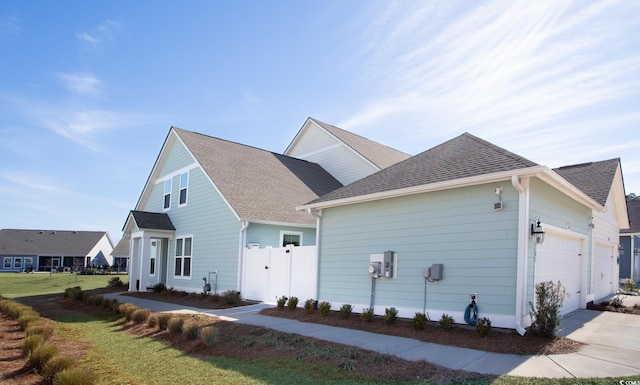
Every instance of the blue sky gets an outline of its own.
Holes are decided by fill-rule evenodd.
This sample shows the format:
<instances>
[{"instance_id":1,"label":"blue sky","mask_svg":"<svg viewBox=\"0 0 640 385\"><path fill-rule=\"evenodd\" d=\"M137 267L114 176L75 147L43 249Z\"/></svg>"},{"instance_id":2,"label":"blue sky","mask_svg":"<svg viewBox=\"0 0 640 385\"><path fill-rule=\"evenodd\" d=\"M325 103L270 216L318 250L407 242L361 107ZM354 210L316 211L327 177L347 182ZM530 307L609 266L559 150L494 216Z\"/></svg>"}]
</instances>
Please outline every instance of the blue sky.
<instances>
[{"instance_id":1,"label":"blue sky","mask_svg":"<svg viewBox=\"0 0 640 385\"><path fill-rule=\"evenodd\" d=\"M171 125L282 153L309 115L414 155L466 131L536 162L552 167L621 157L627 193L640 193L640 1L366 1L344 0L314 1L4 1L0 5L0 176L0 228L106 230L116 242L128 213L135 205Z\"/></svg>"}]
</instances>

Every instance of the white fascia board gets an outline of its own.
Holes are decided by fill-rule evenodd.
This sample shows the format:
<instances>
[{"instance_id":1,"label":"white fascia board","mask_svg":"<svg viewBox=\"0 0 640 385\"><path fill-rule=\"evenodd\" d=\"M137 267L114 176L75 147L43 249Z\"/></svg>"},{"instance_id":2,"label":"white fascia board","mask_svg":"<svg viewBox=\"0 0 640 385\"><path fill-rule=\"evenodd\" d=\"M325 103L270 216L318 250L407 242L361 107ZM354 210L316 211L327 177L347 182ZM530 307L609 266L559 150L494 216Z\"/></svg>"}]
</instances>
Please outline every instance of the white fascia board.
<instances>
[{"instance_id":1,"label":"white fascia board","mask_svg":"<svg viewBox=\"0 0 640 385\"><path fill-rule=\"evenodd\" d=\"M163 157L168 144L173 133L174 137L178 137L174 130L173 125L170 129L158 155L150 173L137 202L135 206L135 210L139 210L143 197L145 197L150 186L152 185L151 182L154 178L153 177L157 170L158 165Z\"/></svg>"},{"instance_id":2,"label":"white fascia board","mask_svg":"<svg viewBox=\"0 0 640 385\"><path fill-rule=\"evenodd\" d=\"M520 177L535 176L548 168L545 166L538 166L529 168L502 172L490 174L486 174L470 177L411 187L386 191L370 194L304 205L296 207L297 210L318 209L385 199L430 192L470 186L481 184L510 180L514 174Z\"/></svg>"},{"instance_id":3,"label":"white fascia board","mask_svg":"<svg viewBox=\"0 0 640 385\"><path fill-rule=\"evenodd\" d=\"M297 143L302 134L306 130L308 123L311 119L312 118L308 117L304 124L301 127L283 153L283 155L285 155L289 156L289 152Z\"/></svg>"},{"instance_id":4,"label":"white fascia board","mask_svg":"<svg viewBox=\"0 0 640 385\"><path fill-rule=\"evenodd\" d=\"M191 151L189 147L184 143L177 133L176 135L177 140L182 144L189 154L194 160L198 168L200 168L207 179L233 214L237 220L241 220L240 216L237 213L233 208L230 203L226 198L221 192L220 190L202 166L198 160ZM191 168L196 168L195 166Z\"/></svg>"},{"instance_id":5,"label":"white fascia board","mask_svg":"<svg viewBox=\"0 0 640 385\"><path fill-rule=\"evenodd\" d=\"M243 221L256 224L261 224L279 226L297 227L310 228L316 228L316 224L304 224L296 223L282 222L274 221L260 220L248 219L244 218L240 220Z\"/></svg>"}]
</instances>

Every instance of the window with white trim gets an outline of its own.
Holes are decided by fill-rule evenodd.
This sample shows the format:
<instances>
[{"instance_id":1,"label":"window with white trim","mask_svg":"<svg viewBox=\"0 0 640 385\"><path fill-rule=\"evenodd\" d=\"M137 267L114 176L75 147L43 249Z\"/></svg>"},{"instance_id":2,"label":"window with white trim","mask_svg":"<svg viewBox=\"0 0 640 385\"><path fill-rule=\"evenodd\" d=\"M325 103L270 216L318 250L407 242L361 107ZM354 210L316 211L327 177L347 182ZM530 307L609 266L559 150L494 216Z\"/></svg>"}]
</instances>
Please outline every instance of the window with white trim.
<instances>
[{"instance_id":1,"label":"window with white trim","mask_svg":"<svg viewBox=\"0 0 640 385\"><path fill-rule=\"evenodd\" d=\"M300 246L302 245L303 236L303 232L291 231L280 231L280 245L285 248L287 245Z\"/></svg>"},{"instance_id":2,"label":"window with white trim","mask_svg":"<svg viewBox=\"0 0 640 385\"><path fill-rule=\"evenodd\" d=\"M12 258L10 257L5 257L4 259L4 263L3 265L5 269L9 269L12 268Z\"/></svg>"},{"instance_id":3,"label":"window with white trim","mask_svg":"<svg viewBox=\"0 0 640 385\"><path fill-rule=\"evenodd\" d=\"M179 206L183 206L187 204L187 193L188 187L189 173L187 172L180 175L180 180L179 201Z\"/></svg>"},{"instance_id":4,"label":"window with white trim","mask_svg":"<svg viewBox=\"0 0 640 385\"><path fill-rule=\"evenodd\" d=\"M169 210L171 205L171 195L172 183L171 179L169 179L164 182L163 207L163 210Z\"/></svg>"},{"instance_id":5,"label":"window with white trim","mask_svg":"<svg viewBox=\"0 0 640 385\"><path fill-rule=\"evenodd\" d=\"M176 239L175 259L175 263L174 276L177 277L189 278L191 275L192 249L192 237L183 237Z\"/></svg>"}]
</instances>

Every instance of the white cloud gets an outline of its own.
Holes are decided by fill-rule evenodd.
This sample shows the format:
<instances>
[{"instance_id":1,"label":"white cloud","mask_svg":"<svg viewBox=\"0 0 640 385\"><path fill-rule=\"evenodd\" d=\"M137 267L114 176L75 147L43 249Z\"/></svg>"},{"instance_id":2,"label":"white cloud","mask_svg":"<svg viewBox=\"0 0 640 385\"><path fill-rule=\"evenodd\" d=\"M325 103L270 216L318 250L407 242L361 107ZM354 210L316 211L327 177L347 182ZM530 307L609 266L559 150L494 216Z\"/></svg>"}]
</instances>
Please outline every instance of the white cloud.
<instances>
[{"instance_id":1,"label":"white cloud","mask_svg":"<svg viewBox=\"0 0 640 385\"><path fill-rule=\"evenodd\" d=\"M84 31L76 33L76 36L80 42L93 48L95 48L99 45L105 42L113 40L114 35L116 31L120 30L121 26L119 22L112 20L106 20L106 21L92 29L91 32Z\"/></svg>"},{"instance_id":2,"label":"white cloud","mask_svg":"<svg viewBox=\"0 0 640 385\"><path fill-rule=\"evenodd\" d=\"M63 86L67 89L73 92L81 94L96 94L98 91L98 87L100 84L100 80L91 74L87 73L60 73L56 75L62 82Z\"/></svg>"},{"instance_id":3,"label":"white cloud","mask_svg":"<svg viewBox=\"0 0 640 385\"><path fill-rule=\"evenodd\" d=\"M10 13L8 14L0 15L0 39L6 39L13 38L19 36L22 31L21 23L21 19L18 14L14 13Z\"/></svg>"},{"instance_id":4,"label":"white cloud","mask_svg":"<svg viewBox=\"0 0 640 385\"><path fill-rule=\"evenodd\" d=\"M518 132L552 126L565 119L573 118L574 122L589 119L584 112L624 97L640 88L640 51L625 39L640 28L639 19L633 17L638 7L637 3L619 2L576 3L566 2L517 2L505 1L479 5L472 9L467 2L436 5L430 2L406 4L392 3L373 20L360 38L365 48L360 52L363 69L362 84L377 84L378 90L351 116L344 120L344 128L364 130L364 126L409 119L420 128L411 133L415 138L428 134L429 128L437 130L442 135L470 131L490 131L495 134Z\"/></svg>"}]
</instances>

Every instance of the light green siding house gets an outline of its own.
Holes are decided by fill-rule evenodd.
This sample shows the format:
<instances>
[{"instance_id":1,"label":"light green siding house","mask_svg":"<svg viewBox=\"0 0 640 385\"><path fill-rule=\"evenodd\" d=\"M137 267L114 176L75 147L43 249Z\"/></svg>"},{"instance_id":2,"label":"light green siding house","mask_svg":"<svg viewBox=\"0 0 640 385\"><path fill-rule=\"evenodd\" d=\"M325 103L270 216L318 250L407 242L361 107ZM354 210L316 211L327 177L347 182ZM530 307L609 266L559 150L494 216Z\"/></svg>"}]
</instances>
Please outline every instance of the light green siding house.
<instances>
[{"instance_id":1,"label":"light green siding house","mask_svg":"<svg viewBox=\"0 0 640 385\"><path fill-rule=\"evenodd\" d=\"M463 135L341 188L299 207L319 217L319 300L331 302L334 308L349 303L358 311L372 306L376 314L384 314L385 308L395 307L403 317L411 317L417 312L427 312L433 320L446 313L463 323L465 310L474 295L482 318L489 317L494 326L517 329L521 334L530 322L528 304L533 298L535 283L548 280L560 280L570 294L563 309L565 313L585 306L587 302L596 299L594 274L596 243L602 243L611 256L617 249L618 230L628 225L619 160L607 161L613 172L590 168L571 183L562 176L568 168L557 172L523 158L469 134ZM605 181L595 190L610 197L611 210L607 210L587 187L592 187L597 179ZM617 277L616 258L609 258L605 267L607 278ZM535 232L540 230L544 228L544 238L537 241ZM437 275L438 264L442 264L441 276Z\"/></svg>"},{"instance_id":2,"label":"light green siding house","mask_svg":"<svg viewBox=\"0 0 640 385\"><path fill-rule=\"evenodd\" d=\"M295 207L341 187L342 183L322 167L334 163L333 153L325 151L327 146L332 150L341 149L343 167L359 171L350 173L351 177L360 178L382 169L393 159L407 159L408 155L312 119L308 119L288 149L292 153L309 152L314 154L313 160L302 159L228 141L174 127L170 129L135 208L126 220L123 237L130 245L130 291L146 290L159 283L180 290L192 292L204 291L206 283L212 284L215 291L236 290L251 293L253 299L264 300L270 292L268 287L260 286L262 281L280 283L280 277L265 278L264 274L279 274L292 281L300 281L299 285L305 284L301 277L291 277L291 267L268 259L277 257L269 252L266 260L252 259L251 271L247 273L247 254L266 249L288 252L285 247L315 247L317 217ZM285 266L278 271L268 270L269 265ZM322 136L324 141L315 141L316 136ZM314 248L312 255L315 262L317 255ZM296 255L310 255L308 251ZM271 290L281 290L275 286Z\"/></svg>"}]
</instances>

